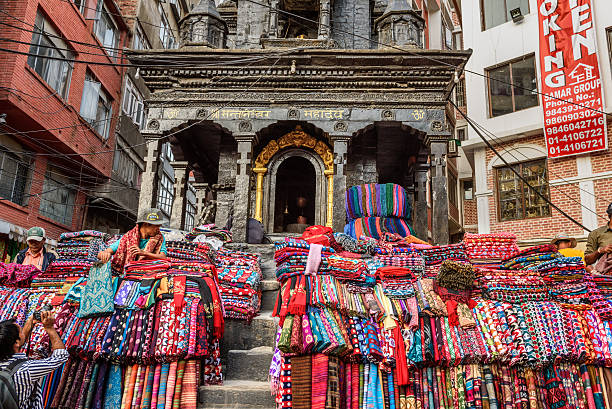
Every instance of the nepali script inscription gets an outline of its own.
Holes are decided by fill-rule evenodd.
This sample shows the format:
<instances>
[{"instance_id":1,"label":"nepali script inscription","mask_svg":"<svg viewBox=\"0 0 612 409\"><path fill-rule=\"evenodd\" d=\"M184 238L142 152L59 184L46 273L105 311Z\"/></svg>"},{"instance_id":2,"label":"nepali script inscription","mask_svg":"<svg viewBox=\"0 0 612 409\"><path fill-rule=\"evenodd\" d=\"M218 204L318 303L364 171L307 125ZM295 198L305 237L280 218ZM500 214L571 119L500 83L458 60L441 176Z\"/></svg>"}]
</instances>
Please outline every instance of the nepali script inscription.
<instances>
[{"instance_id":1,"label":"nepali script inscription","mask_svg":"<svg viewBox=\"0 0 612 409\"><path fill-rule=\"evenodd\" d=\"M222 109L214 111L211 115L211 119L270 119L271 110L253 109Z\"/></svg>"},{"instance_id":2,"label":"nepali script inscription","mask_svg":"<svg viewBox=\"0 0 612 409\"><path fill-rule=\"evenodd\" d=\"M331 120L336 119L338 120L345 119L345 109L304 109L303 114L305 118L316 119L326 119Z\"/></svg>"}]
</instances>

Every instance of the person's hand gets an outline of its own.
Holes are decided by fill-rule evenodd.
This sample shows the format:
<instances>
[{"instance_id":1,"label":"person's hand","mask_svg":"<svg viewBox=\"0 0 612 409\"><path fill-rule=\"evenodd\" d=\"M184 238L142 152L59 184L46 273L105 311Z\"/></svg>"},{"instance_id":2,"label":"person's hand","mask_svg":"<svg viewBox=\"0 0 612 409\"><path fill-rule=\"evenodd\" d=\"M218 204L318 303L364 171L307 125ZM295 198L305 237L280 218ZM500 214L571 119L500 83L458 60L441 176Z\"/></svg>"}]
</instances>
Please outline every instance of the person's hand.
<instances>
[{"instance_id":1,"label":"person's hand","mask_svg":"<svg viewBox=\"0 0 612 409\"><path fill-rule=\"evenodd\" d=\"M47 329L53 329L54 327L55 321L55 317L52 311L42 311L41 314L41 322L44 328Z\"/></svg>"},{"instance_id":2,"label":"person's hand","mask_svg":"<svg viewBox=\"0 0 612 409\"><path fill-rule=\"evenodd\" d=\"M138 247L134 245L131 245L128 250L129 252L132 257L137 257L141 255L142 255L143 251Z\"/></svg>"},{"instance_id":3,"label":"person's hand","mask_svg":"<svg viewBox=\"0 0 612 409\"><path fill-rule=\"evenodd\" d=\"M612 244L602 247L599 248L598 251L601 254L607 254L612 253Z\"/></svg>"},{"instance_id":4,"label":"person's hand","mask_svg":"<svg viewBox=\"0 0 612 409\"><path fill-rule=\"evenodd\" d=\"M100 261L104 263L107 263L110 259L112 255L111 251L110 249L106 249L106 250L99 252L97 256Z\"/></svg>"}]
</instances>

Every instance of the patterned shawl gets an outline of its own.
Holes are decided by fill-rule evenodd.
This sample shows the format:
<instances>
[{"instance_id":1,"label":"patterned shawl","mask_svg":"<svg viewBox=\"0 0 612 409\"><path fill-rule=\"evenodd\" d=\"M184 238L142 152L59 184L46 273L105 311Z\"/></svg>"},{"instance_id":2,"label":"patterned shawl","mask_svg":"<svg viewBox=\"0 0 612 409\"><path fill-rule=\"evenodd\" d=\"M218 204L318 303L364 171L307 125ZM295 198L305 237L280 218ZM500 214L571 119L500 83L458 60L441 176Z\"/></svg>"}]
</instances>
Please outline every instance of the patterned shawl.
<instances>
[{"instance_id":1,"label":"patterned shawl","mask_svg":"<svg viewBox=\"0 0 612 409\"><path fill-rule=\"evenodd\" d=\"M115 271L122 272L125 265L132 260L141 260L141 256L134 258L129 252L129 248L133 246L139 247L140 237L139 230L139 226L137 225L123 236L120 240L117 252L114 255L112 259L112 266ZM163 235L160 233L149 239L144 250L153 253L157 253L160 251L163 240Z\"/></svg>"}]
</instances>

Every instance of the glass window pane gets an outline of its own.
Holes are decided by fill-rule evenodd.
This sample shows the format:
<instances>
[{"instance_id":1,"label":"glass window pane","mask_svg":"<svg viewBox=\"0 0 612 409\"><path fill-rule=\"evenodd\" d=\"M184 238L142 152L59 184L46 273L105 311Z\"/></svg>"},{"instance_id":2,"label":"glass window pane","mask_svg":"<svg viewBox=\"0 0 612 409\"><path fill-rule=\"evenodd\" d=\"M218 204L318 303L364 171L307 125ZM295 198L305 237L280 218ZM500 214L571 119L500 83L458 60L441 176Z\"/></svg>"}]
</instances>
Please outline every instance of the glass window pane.
<instances>
[{"instance_id":1,"label":"glass window pane","mask_svg":"<svg viewBox=\"0 0 612 409\"><path fill-rule=\"evenodd\" d=\"M518 8L520 8L522 16L526 16L529 12L529 0L506 0L506 8L507 10L506 21L510 21L512 20L511 13L510 15L511 10Z\"/></svg>"},{"instance_id":2,"label":"glass window pane","mask_svg":"<svg viewBox=\"0 0 612 409\"><path fill-rule=\"evenodd\" d=\"M520 180L510 168L500 168L498 171L498 188L500 212L500 217L502 221L507 220L512 220L522 218L521 187ZM518 166L513 167L518 170Z\"/></svg>"},{"instance_id":3,"label":"glass window pane","mask_svg":"<svg viewBox=\"0 0 612 409\"><path fill-rule=\"evenodd\" d=\"M524 164L522 167L522 174L525 179L533 188L532 189L524 183L523 192L525 203L525 218L550 216L550 208L548 203L535 192L537 191L548 199L548 186L546 162L543 160Z\"/></svg>"},{"instance_id":4,"label":"glass window pane","mask_svg":"<svg viewBox=\"0 0 612 409\"><path fill-rule=\"evenodd\" d=\"M506 12L504 2L503 0L482 0L482 5L483 9L480 11L483 13L484 27L485 30L499 25L504 23L507 21L506 16Z\"/></svg>"},{"instance_id":5,"label":"glass window pane","mask_svg":"<svg viewBox=\"0 0 612 409\"><path fill-rule=\"evenodd\" d=\"M489 93L490 97L491 113L493 117L513 112L512 95L512 90L510 84L510 68L508 64L488 71L489 78Z\"/></svg>"},{"instance_id":6,"label":"glass window pane","mask_svg":"<svg viewBox=\"0 0 612 409\"><path fill-rule=\"evenodd\" d=\"M513 88L515 99L515 110L519 110L539 105L538 104L538 95L532 91L537 92L537 88L534 57L532 56L524 60L515 62L511 64L512 70L512 83L517 86Z\"/></svg>"}]
</instances>

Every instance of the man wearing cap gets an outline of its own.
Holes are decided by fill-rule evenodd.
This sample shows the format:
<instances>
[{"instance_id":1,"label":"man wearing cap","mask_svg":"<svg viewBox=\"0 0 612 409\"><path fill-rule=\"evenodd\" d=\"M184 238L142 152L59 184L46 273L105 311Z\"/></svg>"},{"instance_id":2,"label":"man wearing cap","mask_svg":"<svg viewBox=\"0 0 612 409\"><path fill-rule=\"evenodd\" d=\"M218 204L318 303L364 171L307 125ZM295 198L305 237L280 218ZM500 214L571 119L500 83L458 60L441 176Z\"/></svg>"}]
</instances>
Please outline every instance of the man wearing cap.
<instances>
[{"instance_id":1,"label":"man wearing cap","mask_svg":"<svg viewBox=\"0 0 612 409\"><path fill-rule=\"evenodd\" d=\"M103 262L107 262L112 258L112 265L113 269L119 272L123 272L123 267L129 262L134 260L151 259L162 259L166 258L167 251L165 239L160 230L160 226L165 222L160 209L151 208L146 210L139 216L136 226L108 248L98 254L98 258Z\"/></svg>"},{"instance_id":2,"label":"man wearing cap","mask_svg":"<svg viewBox=\"0 0 612 409\"><path fill-rule=\"evenodd\" d=\"M612 204L611 202L607 209L607 214L610 219L607 224L591 232L588 236L585 254L585 261L587 265L595 264L599 261L605 262L608 259L612 258ZM597 267L596 265L596 269L601 272Z\"/></svg>"},{"instance_id":3,"label":"man wearing cap","mask_svg":"<svg viewBox=\"0 0 612 409\"><path fill-rule=\"evenodd\" d=\"M48 251L43 247L46 241L45 230L41 227L33 227L28 230L26 241L27 239L28 248L23 250L18 253L15 259L16 263L24 265L32 265L36 267L41 271L45 271L51 262L53 262L56 258L54 254Z\"/></svg>"}]
</instances>

